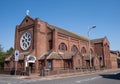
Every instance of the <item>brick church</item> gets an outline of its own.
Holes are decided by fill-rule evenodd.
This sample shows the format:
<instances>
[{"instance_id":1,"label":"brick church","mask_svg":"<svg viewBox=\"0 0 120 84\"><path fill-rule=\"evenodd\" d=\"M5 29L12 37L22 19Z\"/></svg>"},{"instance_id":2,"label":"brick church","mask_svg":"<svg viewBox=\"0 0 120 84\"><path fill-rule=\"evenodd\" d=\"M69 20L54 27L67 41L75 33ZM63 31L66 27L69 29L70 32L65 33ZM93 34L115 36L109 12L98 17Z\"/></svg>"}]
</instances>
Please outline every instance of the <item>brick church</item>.
<instances>
[{"instance_id":1,"label":"brick church","mask_svg":"<svg viewBox=\"0 0 120 84\"><path fill-rule=\"evenodd\" d=\"M91 66L111 68L110 55L110 46L107 37L102 38L98 39L90 40L90 48L88 48L89 43L89 39L87 38L72 32L66 30L56 26L50 24L43 21L38 18L36 18L34 19L27 15L26 16L20 24L16 26L15 35L15 39L14 46L15 50L19 50L19 59L17 63L17 70L26 70L27 67L31 67L32 72L39 72L41 69L41 67L45 67L51 69L49 70L74 69L84 67L90 67L90 63L91 61ZM15 67L14 62L14 55L11 55L5 59L5 65L4 69L8 69L9 67L9 70ZM90 50L90 54L89 52Z\"/></svg>"}]
</instances>

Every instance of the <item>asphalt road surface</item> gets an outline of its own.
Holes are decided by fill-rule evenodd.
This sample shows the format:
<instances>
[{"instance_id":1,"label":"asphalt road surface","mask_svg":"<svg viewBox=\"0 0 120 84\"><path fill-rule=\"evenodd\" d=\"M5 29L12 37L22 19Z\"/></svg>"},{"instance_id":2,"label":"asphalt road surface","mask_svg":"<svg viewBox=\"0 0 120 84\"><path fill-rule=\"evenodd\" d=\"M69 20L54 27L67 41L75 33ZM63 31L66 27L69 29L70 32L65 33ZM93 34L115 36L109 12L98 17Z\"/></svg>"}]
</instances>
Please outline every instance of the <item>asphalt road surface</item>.
<instances>
[{"instance_id":1,"label":"asphalt road surface","mask_svg":"<svg viewBox=\"0 0 120 84\"><path fill-rule=\"evenodd\" d=\"M104 72L100 72L95 74L83 75L76 76L64 77L51 78L47 78L43 77L45 78L35 79L20 79L13 76L8 76L0 75L0 84L120 84L120 70L116 70L118 71Z\"/></svg>"}]
</instances>

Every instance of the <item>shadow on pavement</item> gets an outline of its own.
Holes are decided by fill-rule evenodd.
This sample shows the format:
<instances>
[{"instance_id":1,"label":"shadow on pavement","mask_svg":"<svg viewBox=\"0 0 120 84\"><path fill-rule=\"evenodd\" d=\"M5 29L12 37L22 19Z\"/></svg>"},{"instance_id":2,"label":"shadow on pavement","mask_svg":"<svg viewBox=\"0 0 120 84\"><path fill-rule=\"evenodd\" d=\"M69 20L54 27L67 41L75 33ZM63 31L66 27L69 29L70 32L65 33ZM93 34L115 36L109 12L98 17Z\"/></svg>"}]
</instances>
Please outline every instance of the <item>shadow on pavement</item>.
<instances>
[{"instance_id":1,"label":"shadow on pavement","mask_svg":"<svg viewBox=\"0 0 120 84\"><path fill-rule=\"evenodd\" d=\"M111 79L120 80L120 73L116 73L118 74L100 74L100 76L103 76L101 77Z\"/></svg>"}]
</instances>

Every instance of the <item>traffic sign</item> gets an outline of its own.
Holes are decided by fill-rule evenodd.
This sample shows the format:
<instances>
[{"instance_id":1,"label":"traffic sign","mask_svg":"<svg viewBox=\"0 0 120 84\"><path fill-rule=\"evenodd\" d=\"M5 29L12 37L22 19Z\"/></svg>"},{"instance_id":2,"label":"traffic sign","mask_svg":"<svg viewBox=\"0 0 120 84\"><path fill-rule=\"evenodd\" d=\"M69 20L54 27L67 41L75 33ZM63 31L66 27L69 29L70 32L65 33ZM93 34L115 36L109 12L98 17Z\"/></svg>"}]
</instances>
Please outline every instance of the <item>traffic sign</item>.
<instances>
[{"instance_id":1,"label":"traffic sign","mask_svg":"<svg viewBox=\"0 0 120 84\"><path fill-rule=\"evenodd\" d=\"M15 61L18 61L19 57L19 51L17 50L16 49L14 53L15 59Z\"/></svg>"}]
</instances>

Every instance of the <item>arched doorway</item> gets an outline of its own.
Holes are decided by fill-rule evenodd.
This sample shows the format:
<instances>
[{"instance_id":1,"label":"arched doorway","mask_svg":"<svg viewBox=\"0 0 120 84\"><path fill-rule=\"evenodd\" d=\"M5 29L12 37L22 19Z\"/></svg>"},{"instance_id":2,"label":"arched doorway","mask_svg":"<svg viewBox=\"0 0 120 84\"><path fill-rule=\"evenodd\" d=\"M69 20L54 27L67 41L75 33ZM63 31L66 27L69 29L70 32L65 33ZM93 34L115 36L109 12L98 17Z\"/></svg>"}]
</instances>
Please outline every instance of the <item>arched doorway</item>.
<instances>
[{"instance_id":1,"label":"arched doorway","mask_svg":"<svg viewBox=\"0 0 120 84\"><path fill-rule=\"evenodd\" d=\"M35 64L36 58L35 56L28 55L30 56L27 56L27 60L28 66L30 73L34 73L35 71L35 66L36 68Z\"/></svg>"}]
</instances>

